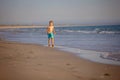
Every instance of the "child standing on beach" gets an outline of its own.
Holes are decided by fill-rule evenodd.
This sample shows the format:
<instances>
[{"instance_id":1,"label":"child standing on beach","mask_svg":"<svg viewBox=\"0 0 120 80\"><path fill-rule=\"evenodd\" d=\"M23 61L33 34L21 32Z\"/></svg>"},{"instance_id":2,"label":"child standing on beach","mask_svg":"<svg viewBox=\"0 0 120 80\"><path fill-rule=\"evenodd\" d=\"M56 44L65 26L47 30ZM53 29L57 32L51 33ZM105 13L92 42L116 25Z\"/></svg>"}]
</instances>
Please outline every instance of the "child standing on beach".
<instances>
[{"instance_id":1,"label":"child standing on beach","mask_svg":"<svg viewBox=\"0 0 120 80\"><path fill-rule=\"evenodd\" d=\"M51 43L53 48L54 46L54 34L56 34L54 26L54 23L51 19L49 22L49 25L46 30L48 37L48 47L52 46L51 45Z\"/></svg>"}]
</instances>

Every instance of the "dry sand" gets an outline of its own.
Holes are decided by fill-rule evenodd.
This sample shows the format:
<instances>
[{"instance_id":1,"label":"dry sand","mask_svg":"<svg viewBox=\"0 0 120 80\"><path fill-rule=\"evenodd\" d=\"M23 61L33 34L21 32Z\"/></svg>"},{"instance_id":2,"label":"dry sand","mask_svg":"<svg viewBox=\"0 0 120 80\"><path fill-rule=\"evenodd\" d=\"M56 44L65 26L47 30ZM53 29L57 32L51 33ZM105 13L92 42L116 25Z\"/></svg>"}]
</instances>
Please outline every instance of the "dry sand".
<instances>
[{"instance_id":1,"label":"dry sand","mask_svg":"<svg viewBox=\"0 0 120 80\"><path fill-rule=\"evenodd\" d=\"M97 63L82 59L72 54L67 52L61 51L55 49L42 46L38 45L29 44L25 44L12 42L0 41L0 80L120 80L120 66L110 65Z\"/></svg>"}]
</instances>

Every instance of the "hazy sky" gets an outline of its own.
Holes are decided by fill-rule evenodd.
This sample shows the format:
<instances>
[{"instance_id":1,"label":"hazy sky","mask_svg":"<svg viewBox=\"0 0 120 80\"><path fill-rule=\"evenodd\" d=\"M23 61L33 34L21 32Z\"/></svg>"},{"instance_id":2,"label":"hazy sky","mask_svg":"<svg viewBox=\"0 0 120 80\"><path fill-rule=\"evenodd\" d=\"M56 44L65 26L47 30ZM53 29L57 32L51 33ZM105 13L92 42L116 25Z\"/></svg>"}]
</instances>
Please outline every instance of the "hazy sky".
<instances>
[{"instance_id":1,"label":"hazy sky","mask_svg":"<svg viewBox=\"0 0 120 80\"><path fill-rule=\"evenodd\" d=\"M43 24L47 24L50 19L52 19L58 24L66 23L75 24L113 24L120 23L120 0L0 0L0 24L37 24L35 23Z\"/></svg>"}]
</instances>

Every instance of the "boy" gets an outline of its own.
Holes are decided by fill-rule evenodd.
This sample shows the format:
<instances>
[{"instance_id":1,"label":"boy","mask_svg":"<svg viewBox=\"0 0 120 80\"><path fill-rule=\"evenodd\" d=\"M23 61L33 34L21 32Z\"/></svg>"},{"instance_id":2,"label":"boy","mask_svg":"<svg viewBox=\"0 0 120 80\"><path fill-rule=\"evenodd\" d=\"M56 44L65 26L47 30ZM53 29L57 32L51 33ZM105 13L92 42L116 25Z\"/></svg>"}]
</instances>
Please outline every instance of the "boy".
<instances>
[{"instance_id":1,"label":"boy","mask_svg":"<svg viewBox=\"0 0 120 80\"><path fill-rule=\"evenodd\" d=\"M52 44L53 49L54 47L54 34L56 34L54 27L54 23L51 19L49 22L49 25L46 30L48 37L48 47L52 46L50 45ZM51 42L51 43L50 44L50 42Z\"/></svg>"}]
</instances>

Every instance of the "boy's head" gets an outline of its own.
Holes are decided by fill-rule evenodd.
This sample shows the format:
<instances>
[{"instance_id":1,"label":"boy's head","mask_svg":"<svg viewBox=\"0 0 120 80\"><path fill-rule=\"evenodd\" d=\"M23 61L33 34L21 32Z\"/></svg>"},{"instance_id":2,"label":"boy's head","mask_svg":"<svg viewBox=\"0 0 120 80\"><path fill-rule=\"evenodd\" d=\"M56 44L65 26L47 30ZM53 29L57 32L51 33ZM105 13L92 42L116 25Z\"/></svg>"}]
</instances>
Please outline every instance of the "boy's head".
<instances>
[{"instance_id":1,"label":"boy's head","mask_svg":"<svg viewBox=\"0 0 120 80\"><path fill-rule=\"evenodd\" d=\"M50 20L49 22L49 26L54 26L54 24L53 20Z\"/></svg>"}]
</instances>

